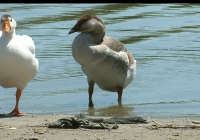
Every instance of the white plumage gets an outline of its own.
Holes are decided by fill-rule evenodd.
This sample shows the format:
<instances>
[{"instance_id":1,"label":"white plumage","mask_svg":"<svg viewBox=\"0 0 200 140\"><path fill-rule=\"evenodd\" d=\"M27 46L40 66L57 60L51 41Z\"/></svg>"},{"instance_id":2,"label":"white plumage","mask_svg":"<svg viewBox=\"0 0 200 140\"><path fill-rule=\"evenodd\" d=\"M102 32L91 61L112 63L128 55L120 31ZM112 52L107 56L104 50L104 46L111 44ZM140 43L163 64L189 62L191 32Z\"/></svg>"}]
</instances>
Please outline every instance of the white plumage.
<instances>
[{"instance_id":1,"label":"white plumage","mask_svg":"<svg viewBox=\"0 0 200 140\"><path fill-rule=\"evenodd\" d=\"M26 35L16 35L15 31L16 25L17 25L15 20L13 19L11 15L6 14L1 16L1 30L2 30L0 38L0 85L5 88L11 88L15 87L17 88L16 95L16 105L12 112L9 114L14 115L26 115L23 113L18 111L18 103L22 92L27 85L29 81L33 79L36 75L38 71L39 64L37 58L35 58L35 46L33 41L32 38Z\"/></svg>"}]
</instances>

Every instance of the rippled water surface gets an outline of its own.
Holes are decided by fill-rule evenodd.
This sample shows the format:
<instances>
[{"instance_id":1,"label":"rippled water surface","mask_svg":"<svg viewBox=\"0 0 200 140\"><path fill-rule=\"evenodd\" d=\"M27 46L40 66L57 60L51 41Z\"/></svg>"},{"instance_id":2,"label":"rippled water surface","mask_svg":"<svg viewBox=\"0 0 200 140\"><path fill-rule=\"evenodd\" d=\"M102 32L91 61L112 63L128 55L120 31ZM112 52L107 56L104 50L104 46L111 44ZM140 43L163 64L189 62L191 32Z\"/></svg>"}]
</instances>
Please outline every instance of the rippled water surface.
<instances>
[{"instance_id":1,"label":"rippled water surface","mask_svg":"<svg viewBox=\"0 0 200 140\"><path fill-rule=\"evenodd\" d=\"M26 86L20 101L20 110L28 114L58 113L75 114L82 112L92 115L112 116L117 115L164 116L187 116L200 115L200 12L200 4L0 4L0 15L7 13L12 15L17 22L16 34L26 34L32 37L36 46L36 56L40 63L38 75ZM95 14L105 22L107 31L105 36L111 36L119 40L125 44L128 50L131 50L134 57L137 61L137 73L134 80L124 91L122 99L123 107L120 109L117 105L117 94L113 92L107 92L102 90L97 86L95 86L93 97L94 109L89 109L88 106L87 80L85 75L81 70L80 66L73 58L71 52L71 44L74 38L78 33L68 35L69 30L73 27L79 17L84 14ZM0 113L8 113L14 108L15 102L15 88L5 89L0 86Z\"/></svg>"}]
</instances>

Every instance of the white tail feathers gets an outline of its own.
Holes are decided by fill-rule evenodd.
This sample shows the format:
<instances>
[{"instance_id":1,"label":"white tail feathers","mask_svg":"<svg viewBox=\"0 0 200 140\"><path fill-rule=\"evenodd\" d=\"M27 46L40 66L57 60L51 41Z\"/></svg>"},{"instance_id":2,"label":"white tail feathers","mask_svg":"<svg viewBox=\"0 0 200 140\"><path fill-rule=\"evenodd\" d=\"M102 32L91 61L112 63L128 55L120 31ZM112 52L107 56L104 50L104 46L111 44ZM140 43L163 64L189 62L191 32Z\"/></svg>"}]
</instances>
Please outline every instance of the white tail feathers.
<instances>
[{"instance_id":1,"label":"white tail feathers","mask_svg":"<svg viewBox=\"0 0 200 140\"><path fill-rule=\"evenodd\" d=\"M133 57L132 58L132 53L129 51L127 51L127 53L129 61L129 65L131 65L135 63L136 63L136 59L135 61Z\"/></svg>"}]
</instances>

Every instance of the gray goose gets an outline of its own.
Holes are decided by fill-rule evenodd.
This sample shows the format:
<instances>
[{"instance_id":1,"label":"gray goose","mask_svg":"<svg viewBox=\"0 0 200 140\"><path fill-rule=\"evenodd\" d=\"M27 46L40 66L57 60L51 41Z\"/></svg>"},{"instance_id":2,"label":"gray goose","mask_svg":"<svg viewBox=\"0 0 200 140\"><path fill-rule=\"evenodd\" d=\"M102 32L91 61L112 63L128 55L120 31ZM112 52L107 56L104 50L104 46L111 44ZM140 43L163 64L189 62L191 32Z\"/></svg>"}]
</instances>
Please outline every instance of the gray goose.
<instances>
[{"instance_id":1,"label":"gray goose","mask_svg":"<svg viewBox=\"0 0 200 140\"><path fill-rule=\"evenodd\" d=\"M68 34L71 34L75 32L81 32L74 39L72 45L72 55L76 62L80 64L83 71L86 74L89 87L88 86L89 100L89 106L93 106L92 97L95 83L103 90L113 92L118 92L118 103L121 104L123 89L127 87L133 80L135 76L136 72L136 60L132 57L132 53L126 49L123 43L114 38L105 36L106 30L105 24L101 19L96 16L92 15L84 15L79 18L77 22L70 30Z\"/></svg>"}]
</instances>

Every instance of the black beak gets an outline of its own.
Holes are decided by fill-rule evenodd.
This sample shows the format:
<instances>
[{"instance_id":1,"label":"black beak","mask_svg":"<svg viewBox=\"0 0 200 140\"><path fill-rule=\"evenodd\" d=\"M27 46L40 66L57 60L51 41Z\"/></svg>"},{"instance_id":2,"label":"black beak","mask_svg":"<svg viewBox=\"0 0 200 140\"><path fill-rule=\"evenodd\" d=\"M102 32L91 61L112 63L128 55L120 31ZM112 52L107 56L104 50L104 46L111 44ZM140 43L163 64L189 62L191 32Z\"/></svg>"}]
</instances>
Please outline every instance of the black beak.
<instances>
[{"instance_id":1,"label":"black beak","mask_svg":"<svg viewBox=\"0 0 200 140\"><path fill-rule=\"evenodd\" d=\"M74 26L69 32L68 34L71 34L77 31Z\"/></svg>"}]
</instances>

